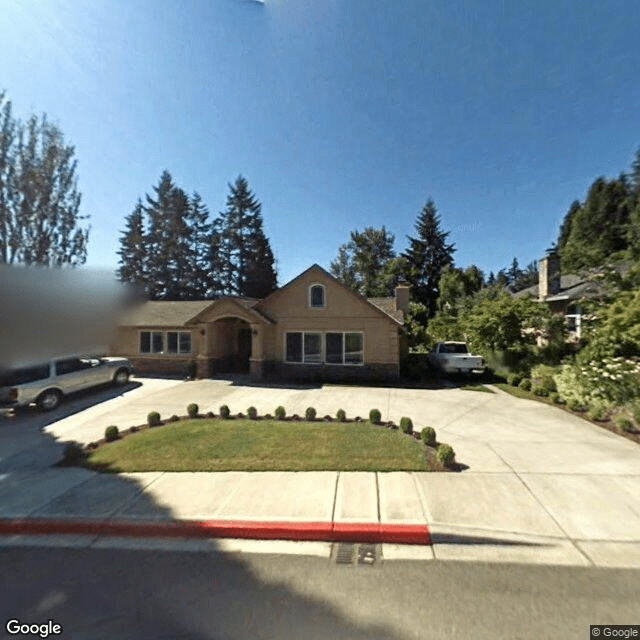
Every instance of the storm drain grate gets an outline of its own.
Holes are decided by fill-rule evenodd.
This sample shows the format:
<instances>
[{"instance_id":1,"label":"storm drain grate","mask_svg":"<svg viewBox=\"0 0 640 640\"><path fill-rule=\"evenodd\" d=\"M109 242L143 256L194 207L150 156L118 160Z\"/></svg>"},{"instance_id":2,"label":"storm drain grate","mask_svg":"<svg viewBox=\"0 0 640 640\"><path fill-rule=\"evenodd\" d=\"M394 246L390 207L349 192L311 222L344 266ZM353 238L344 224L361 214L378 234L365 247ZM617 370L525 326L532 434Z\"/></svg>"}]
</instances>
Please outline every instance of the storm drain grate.
<instances>
[{"instance_id":1,"label":"storm drain grate","mask_svg":"<svg viewBox=\"0 0 640 640\"><path fill-rule=\"evenodd\" d=\"M346 543L336 543L334 546L334 558L336 564L345 565L364 565L373 566L379 562L381 558L381 550L380 545L372 544Z\"/></svg>"}]
</instances>

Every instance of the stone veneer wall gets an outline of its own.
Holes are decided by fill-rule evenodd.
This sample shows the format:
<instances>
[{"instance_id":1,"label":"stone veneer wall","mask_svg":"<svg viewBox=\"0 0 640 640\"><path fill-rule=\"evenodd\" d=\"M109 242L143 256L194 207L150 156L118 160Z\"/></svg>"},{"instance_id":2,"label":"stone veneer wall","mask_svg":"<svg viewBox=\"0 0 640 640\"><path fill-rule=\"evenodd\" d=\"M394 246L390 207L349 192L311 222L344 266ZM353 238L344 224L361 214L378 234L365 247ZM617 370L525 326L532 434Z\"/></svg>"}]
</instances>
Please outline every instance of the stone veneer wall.
<instances>
[{"instance_id":1,"label":"stone veneer wall","mask_svg":"<svg viewBox=\"0 0 640 640\"><path fill-rule=\"evenodd\" d=\"M289 364L280 362L264 363L265 379L270 379L311 382L375 382L394 381L399 378L399 365L395 364L372 363L359 366Z\"/></svg>"}]
</instances>

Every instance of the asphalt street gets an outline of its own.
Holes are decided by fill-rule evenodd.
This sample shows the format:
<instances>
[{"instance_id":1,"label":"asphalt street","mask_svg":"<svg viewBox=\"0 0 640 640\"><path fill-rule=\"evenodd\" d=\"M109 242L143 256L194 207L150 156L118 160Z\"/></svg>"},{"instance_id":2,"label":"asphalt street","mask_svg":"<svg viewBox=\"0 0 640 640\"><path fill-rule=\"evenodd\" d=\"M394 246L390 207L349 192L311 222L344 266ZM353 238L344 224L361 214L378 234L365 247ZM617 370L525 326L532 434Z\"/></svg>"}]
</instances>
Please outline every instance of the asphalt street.
<instances>
[{"instance_id":1,"label":"asphalt street","mask_svg":"<svg viewBox=\"0 0 640 640\"><path fill-rule=\"evenodd\" d=\"M588 640L590 624L640 623L640 570L455 562L378 561L372 565L341 565L327 558L249 554L158 550L50 548L29 546L0 549L3 582L0 591L1 638L16 638L6 632L6 621L13 618L29 624L51 621L62 626L62 634L48 637L100 640L297 639L403 640L407 639L538 640L549 638Z\"/></svg>"}]
</instances>

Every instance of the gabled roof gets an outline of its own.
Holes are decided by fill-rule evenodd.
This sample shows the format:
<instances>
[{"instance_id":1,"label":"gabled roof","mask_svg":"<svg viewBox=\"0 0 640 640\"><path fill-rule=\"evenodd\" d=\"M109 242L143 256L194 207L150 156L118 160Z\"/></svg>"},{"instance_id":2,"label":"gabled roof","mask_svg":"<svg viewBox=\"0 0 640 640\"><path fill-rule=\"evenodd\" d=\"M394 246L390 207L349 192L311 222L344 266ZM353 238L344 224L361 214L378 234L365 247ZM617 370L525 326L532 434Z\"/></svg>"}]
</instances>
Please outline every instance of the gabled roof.
<instances>
[{"instance_id":1,"label":"gabled roof","mask_svg":"<svg viewBox=\"0 0 640 640\"><path fill-rule=\"evenodd\" d=\"M269 324L275 324L273 320L255 308L255 307L260 301L259 299L236 296L225 296L212 301L211 300L209 305L189 320L186 324L194 324L200 321L200 316L205 315L207 311L224 302L230 302L248 313L249 315Z\"/></svg>"},{"instance_id":2,"label":"gabled roof","mask_svg":"<svg viewBox=\"0 0 640 640\"><path fill-rule=\"evenodd\" d=\"M333 281L351 295L357 298L364 303L398 324L403 325L404 320L402 312L391 314L388 303L385 303L379 306L342 283L318 264L314 263L313 265L284 285L268 295L263 301L265 301L274 296L278 296L279 292L289 287L308 273L313 270L319 270L325 276ZM380 298L372 300L393 300L395 305L395 298Z\"/></svg>"}]
</instances>

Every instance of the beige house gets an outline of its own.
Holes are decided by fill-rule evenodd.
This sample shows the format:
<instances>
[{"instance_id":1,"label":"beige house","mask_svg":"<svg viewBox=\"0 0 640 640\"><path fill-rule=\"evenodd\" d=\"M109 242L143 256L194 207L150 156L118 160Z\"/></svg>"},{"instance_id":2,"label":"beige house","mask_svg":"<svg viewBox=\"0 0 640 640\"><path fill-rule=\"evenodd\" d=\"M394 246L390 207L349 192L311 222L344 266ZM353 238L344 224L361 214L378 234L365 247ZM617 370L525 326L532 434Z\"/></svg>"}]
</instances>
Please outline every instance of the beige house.
<instances>
[{"instance_id":1,"label":"beige house","mask_svg":"<svg viewBox=\"0 0 640 640\"><path fill-rule=\"evenodd\" d=\"M314 265L293 280L262 300L236 297L225 297L214 300L173 302L153 301L145 302L121 319L110 353L128 357L140 373L183 374L191 362L195 362L198 377L203 378L226 372L250 372L252 380L279 379L328 380L391 380L398 378L401 352L404 348L402 328L409 301L409 286L399 284L393 298L365 298L343 285L318 265Z\"/></svg>"}]
</instances>

